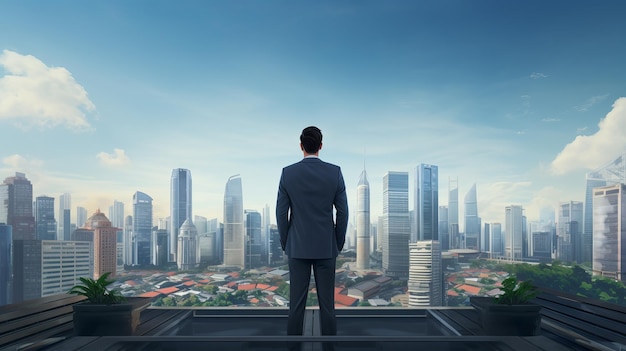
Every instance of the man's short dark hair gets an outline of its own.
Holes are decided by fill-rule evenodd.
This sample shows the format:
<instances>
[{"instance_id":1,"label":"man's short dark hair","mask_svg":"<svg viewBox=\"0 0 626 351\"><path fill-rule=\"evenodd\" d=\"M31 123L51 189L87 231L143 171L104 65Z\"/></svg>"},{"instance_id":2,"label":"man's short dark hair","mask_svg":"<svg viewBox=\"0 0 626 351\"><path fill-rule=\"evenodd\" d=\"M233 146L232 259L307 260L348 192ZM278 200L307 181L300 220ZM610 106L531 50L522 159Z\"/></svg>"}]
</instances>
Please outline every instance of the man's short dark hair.
<instances>
[{"instance_id":1,"label":"man's short dark hair","mask_svg":"<svg viewBox=\"0 0 626 351\"><path fill-rule=\"evenodd\" d=\"M303 130L301 135L300 140L305 150L309 154L314 154L319 151L322 141L322 134L320 129L314 126L309 126Z\"/></svg>"}]
</instances>

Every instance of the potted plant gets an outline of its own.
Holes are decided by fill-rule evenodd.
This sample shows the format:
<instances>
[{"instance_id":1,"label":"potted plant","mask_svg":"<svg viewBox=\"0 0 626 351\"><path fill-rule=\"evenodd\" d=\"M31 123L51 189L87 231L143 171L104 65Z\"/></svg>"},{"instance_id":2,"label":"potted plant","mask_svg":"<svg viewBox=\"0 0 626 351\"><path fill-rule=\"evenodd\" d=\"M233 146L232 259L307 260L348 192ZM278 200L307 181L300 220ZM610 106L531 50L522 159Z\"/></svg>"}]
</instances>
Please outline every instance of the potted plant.
<instances>
[{"instance_id":1,"label":"potted plant","mask_svg":"<svg viewBox=\"0 0 626 351\"><path fill-rule=\"evenodd\" d=\"M489 335L531 336L540 334L541 322L541 306L530 302L537 294L537 289L531 282L527 281L519 282L516 276L512 275L502 281L502 293L493 297L470 297L470 303L479 311L484 332Z\"/></svg>"},{"instance_id":2,"label":"potted plant","mask_svg":"<svg viewBox=\"0 0 626 351\"><path fill-rule=\"evenodd\" d=\"M73 305L73 312L74 330L77 335L133 335L136 328L139 323L139 317L142 307L148 306L149 302L141 301L140 304L130 302L117 290L107 288L115 281L108 279L110 272L102 274L97 280L90 278L79 278L81 282L70 289L68 293L85 296L87 300L85 302Z\"/></svg>"}]
</instances>

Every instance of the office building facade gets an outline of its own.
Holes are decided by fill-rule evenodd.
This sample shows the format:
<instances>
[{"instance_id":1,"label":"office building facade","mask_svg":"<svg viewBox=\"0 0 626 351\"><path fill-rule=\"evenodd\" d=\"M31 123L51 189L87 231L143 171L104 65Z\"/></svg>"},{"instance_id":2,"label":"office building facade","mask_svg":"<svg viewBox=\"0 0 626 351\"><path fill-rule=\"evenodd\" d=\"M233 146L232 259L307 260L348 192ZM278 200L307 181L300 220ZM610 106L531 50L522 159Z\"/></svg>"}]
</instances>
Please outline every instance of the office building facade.
<instances>
[{"instance_id":1,"label":"office building facade","mask_svg":"<svg viewBox=\"0 0 626 351\"><path fill-rule=\"evenodd\" d=\"M133 247L133 264L143 266L150 264L151 260L151 244L153 221L153 199L148 195L142 192L137 191L133 196L133 208L132 227Z\"/></svg>"},{"instance_id":2,"label":"office building facade","mask_svg":"<svg viewBox=\"0 0 626 351\"><path fill-rule=\"evenodd\" d=\"M505 250L505 257L510 260L521 260L523 253L523 229L524 225L523 218L523 208L519 205L512 205L505 208L505 240L504 244Z\"/></svg>"},{"instance_id":3,"label":"office building facade","mask_svg":"<svg viewBox=\"0 0 626 351\"><path fill-rule=\"evenodd\" d=\"M439 224L438 215L439 208L438 201L438 169L437 165L421 164L416 169L415 186L413 226L413 231L411 237L411 242L431 240L438 240L438 228Z\"/></svg>"},{"instance_id":4,"label":"office building facade","mask_svg":"<svg viewBox=\"0 0 626 351\"><path fill-rule=\"evenodd\" d=\"M200 261L200 247L198 241L198 236L196 227L190 219L186 219L180 228L178 239L177 265L179 270L194 270L198 268Z\"/></svg>"},{"instance_id":5,"label":"office building facade","mask_svg":"<svg viewBox=\"0 0 626 351\"><path fill-rule=\"evenodd\" d=\"M57 223L57 240L71 240L72 231L71 224L71 194L65 193L59 196L58 210ZM77 223L77 227L83 227L86 223Z\"/></svg>"},{"instance_id":6,"label":"office building facade","mask_svg":"<svg viewBox=\"0 0 626 351\"><path fill-rule=\"evenodd\" d=\"M382 241L382 268L385 275L396 279L407 280L409 271L409 255L408 244L410 240L410 222L408 204L408 185L409 181L407 172L397 172L389 171L383 178L383 225L384 229Z\"/></svg>"},{"instance_id":7,"label":"office building facade","mask_svg":"<svg viewBox=\"0 0 626 351\"><path fill-rule=\"evenodd\" d=\"M464 214L464 249L480 250L481 221L478 215L477 200L476 184L473 184L465 197L464 202L465 213Z\"/></svg>"},{"instance_id":8,"label":"office building facade","mask_svg":"<svg viewBox=\"0 0 626 351\"><path fill-rule=\"evenodd\" d=\"M622 281L626 281L626 184L620 183L615 185L596 188L593 191L593 255L592 270L594 275L602 276Z\"/></svg>"},{"instance_id":9,"label":"office building facade","mask_svg":"<svg viewBox=\"0 0 626 351\"><path fill-rule=\"evenodd\" d=\"M13 271L12 266L13 260L12 227L4 223L0 223L0 306L6 305L12 303L12 273Z\"/></svg>"},{"instance_id":10,"label":"office building facade","mask_svg":"<svg viewBox=\"0 0 626 351\"><path fill-rule=\"evenodd\" d=\"M54 215L54 198L46 196L38 196L35 200L34 211L36 226L36 238L39 240L57 240L57 224Z\"/></svg>"},{"instance_id":11,"label":"office building facade","mask_svg":"<svg viewBox=\"0 0 626 351\"><path fill-rule=\"evenodd\" d=\"M408 285L408 304L412 307L442 306L443 302L443 276L441 250L439 242L434 240L429 240L409 243L409 258L410 260Z\"/></svg>"},{"instance_id":12,"label":"office building facade","mask_svg":"<svg viewBox=\"0 0 626 351\"><path fill-rule=\"evenodd\" d=\"M583 263L583 203L578 201L563 202L559 204L557 227L557 257L560 261L575 263Z\"/></svg>"},{"instance_id":13,"label":"office building facade","mask_svg":"<svg viewBox=\"0 0 626 351\"><path fill-rule=\"evenodd\" d=\"M459 232L460 234L459 223L458 191L458 178L449 178L448 187L448 221L449 231L448 229L449 237L449 249L456 249L460 248L460 239Z\"/></svg>"},{"instance_id":14,"label":"office building facade","mask_svg":"<svg viewBox=\"0 0 626 351\"><path fill-rule=\"evenodd\" d=\"M33 195L32 184L26 177L24 173L16 172L15 176L6 178L3 184L0 184L0 223L4 223L12 227L13 240L36 240L36 228L35 219L33 215Z\"/></svg>"},{"instance_id":15,"label":"office building facade","mask_svg":"<svg viewBox=\"0 0 626 351\"><path fill-rule=\"evenodd\" d=\"M92 216L88 218L84 229L93 231L93 254L94 268L93 273L94 279L97 279L105 273L109 272L111 277L115 277L117 270L117 233L120 228L113 227L110 221L104 214L97 210Z\"/></svg>"},{"instance_id":16,"label":"office building facade","mask_svg":"<svg viewBox=\"0 0 626 351\"><path fill-rule=\"evenodd\" d=\"M245 267L249 269L258 268L261 266L262 247L262 240L261 236L262 226L262 216L257 210L244 210L245 242L245 254L246 258L245 263Z\"/></svg>"}]
</instances>

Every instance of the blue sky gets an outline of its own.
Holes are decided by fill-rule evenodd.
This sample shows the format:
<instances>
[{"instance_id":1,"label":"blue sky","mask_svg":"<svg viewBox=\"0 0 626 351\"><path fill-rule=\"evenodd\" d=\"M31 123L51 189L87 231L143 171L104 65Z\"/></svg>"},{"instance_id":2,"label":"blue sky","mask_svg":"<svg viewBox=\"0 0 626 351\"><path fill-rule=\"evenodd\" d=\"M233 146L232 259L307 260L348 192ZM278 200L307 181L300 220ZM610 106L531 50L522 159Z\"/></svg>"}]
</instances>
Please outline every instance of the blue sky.
<instances>
[{"instance_id":1,"label":"blue sky","mask_svg":"<svg viewBox=\"0 0 626 351\"><path fill-rule=\"evenodd\" d=\"M473 183L477 183L479 214L485 221L504 221L504 205L522 204L531 220L538 217L540 207L557 205L559 201L584 200L584 172L605 164L626 150L626 98L626 28L623 19L626 3L619 1L216 1L25 1L0 1L0 179L23 171L34 184L34 196L72 193L72 206L108 209L114 200L123 201L130 215L132 194L141 190L154 198L155 220L168 215L170 170L180 167L192 170L195 215L221 218L224 187L229 175L242 174L245 208L261 210L268 203L273 211L281 167L299 160L298 135L303 127L317 124L325 134L322 159L342 166L350 203L354 209L356 185L365 162L371 187L373 219L382 213L382 178L386 171L408 171L412 177L419 162L439 165L440 206L447 204L447 179L458 176L460 204Z\"/></svg>"}]
</instances>

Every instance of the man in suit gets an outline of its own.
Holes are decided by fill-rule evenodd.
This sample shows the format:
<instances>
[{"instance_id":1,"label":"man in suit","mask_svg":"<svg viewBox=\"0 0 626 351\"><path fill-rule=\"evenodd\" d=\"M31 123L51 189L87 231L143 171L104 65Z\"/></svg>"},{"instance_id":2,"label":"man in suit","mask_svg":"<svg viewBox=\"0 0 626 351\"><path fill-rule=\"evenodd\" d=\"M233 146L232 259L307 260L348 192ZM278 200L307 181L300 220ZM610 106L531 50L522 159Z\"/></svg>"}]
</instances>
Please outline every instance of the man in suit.
<instances>
[{"instance_id":1,"label":"man in suit","mask_svg":"<svg viewBox=\"0 0 626 351\"><path fill-rule=\"evenodd\" d=\"M334 302L335 274L336 257L344 247L348 218L348 209L345 185L340 167L319 160L319 151L322 147L322 132L316 127L312 126L304 129L300 137L300 145L304 158L299 162L283 168L279 186L276 209L277 223L282 247L289 259L290 282L290 302L287 335L302 335L305 310L311 271L313 267L319 305L321 330L322 335L337 335ZM333 206L336 211L336 219L333 218Z\"/></svg>"}]
</instances>

